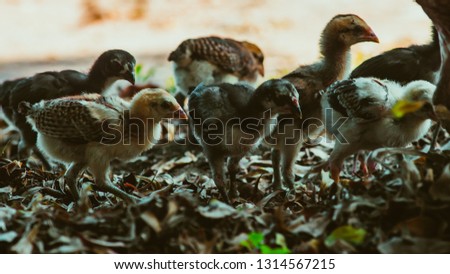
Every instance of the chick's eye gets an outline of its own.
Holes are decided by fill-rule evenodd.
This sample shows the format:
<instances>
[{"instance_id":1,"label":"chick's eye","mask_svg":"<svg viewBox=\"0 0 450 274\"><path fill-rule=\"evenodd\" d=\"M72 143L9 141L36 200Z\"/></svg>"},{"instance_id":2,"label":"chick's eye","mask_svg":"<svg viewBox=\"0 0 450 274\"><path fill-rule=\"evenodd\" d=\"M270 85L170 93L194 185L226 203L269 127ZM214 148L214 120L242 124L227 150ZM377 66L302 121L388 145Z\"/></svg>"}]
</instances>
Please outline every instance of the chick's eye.
<instances>
[{"instance_id":1,"label":"chick's eye","mask_svg":"<svg viewBox=\"0 0 450 274\"><path fill-rule=\"evenodd\" d=\"M283 106L288 104L289 103L289 99L288 96L276 96L273 101L274 101L274 103L278 106Z\"/></svg>"},{"instance_id":2,"label":"chick's eye","mask_svg":"<svg viewBox=\"0 0 450 274\"><path fill-rule=\"evenodd\" d=\"M263 63L264 59L264 56L260 54L254 54L254 57L261 63Z\"/></svg>"},{"instance_id":3,"label":"chick's eye","mask_svg":"<svg viewBox=\"0 0 450 274\"><path fill-rule=\"evenodd\" d=\"M427 110L432 110L433 108L432 104L427 102L427 103L424 104L422 108L423 109L429 111Z\"/></svg>"},{"instance_id":4,"label":"chick's eye","mask_svg":"<svg viewBox=\"0 0 450 274\"><path fill-rule=\"evenodd\" d=\"M164 101L161 105L162 108L169 108L170 106L170 102L166 101Z\"/></svg>"},{"instance_id":5,"label":"chick's eye","mask_svg":"<svg viewBox=\"0 0 450 274\"><path fill-rule=\"evenodd\" d=\"M117 60L113 60L111 63L111 69L116 72L118 72L122 70L123 68L122 64L120 64Z\"/></svg>"},{"instance_id":6,"label":"chick's eye","mask_svg":"<svg viewBox=\"0 0 450 274\"><path fill-rule=\"evenodd\" d=\"M357 33L364 33L365 31L363 27L358 25L359 26L355 26L353 29L354 32Z\"/></svg>"},{"instance_id":7,"label":"chick's eye","mask_svg":"<svg viewBox=\"0 0 450 274\"><path fill-rule=\"evenodd\" d=\"M266 95L266 100L269 101L273 101L273 95L270 93Z\"/></svg>"}]
</instances>

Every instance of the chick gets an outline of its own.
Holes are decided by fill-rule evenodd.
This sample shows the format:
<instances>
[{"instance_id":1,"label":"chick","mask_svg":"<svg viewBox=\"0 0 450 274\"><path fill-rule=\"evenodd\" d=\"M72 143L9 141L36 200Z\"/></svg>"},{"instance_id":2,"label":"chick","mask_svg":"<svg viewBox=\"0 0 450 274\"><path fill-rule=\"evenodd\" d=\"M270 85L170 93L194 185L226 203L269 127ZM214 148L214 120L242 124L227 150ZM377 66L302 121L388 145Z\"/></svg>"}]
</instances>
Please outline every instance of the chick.
<instances>
[{"instance_id":1,"label":"chick","mask_svg":"<svg viewBox=\"0 0 450 274\"><path fill-rule=\"evenodd\" d=\"M438 32L439 36L441 59L441 66L438 74L440 74L433 100L434 105L439 106L440 110L442 107L447 113L450 109L450 2L446 0L416 0L416 1L432 21ZM443 127L450 133L450 120L441 120Z\"/></svg>"},{"instance_id":2,"label":"chick","mask_svg":"<svg viewBox=\"0 0 450 274\"><path fill-rule=\"evenodd\" d=\"M414 45L404 48L396 48L385 52L369 59L365 61L352 71L349 78L372 77L390 80L405 84L415 80L425 80L436 84L438 71L440 67L440 59L439 38L436 30L433 26L432 31L432 39L430 43L423 45Z\"/></svg>"},{"instance_id":3,"label":"chick","mask_svg":"<svg viewBox=\"0 0 450 274\"><path fill-rule=\"evenodd\" d=\"M67 96L78 95L82 93L100 93L107 89L115 80L122 79L134 83L134 66L136 62L134 57L129 53L123 50L110 50L101 54L94 63L88 74L72 70L65 70L58 72L51 71L47 72L39 73L31 77L22 79L10 88L1 90L0 98L4 113L9 123L18 129L20 134L19 151L19 157L25 157L33 150L43 163L46 168L50 170L50 166L46 160L35 147L36 141L36 134L26 120L25 116L18 112L18 104L23 101L31 103L36 103L42 100L48 100Z\"/></svg>"},{"instance_id":4,"label":"chick","mask_svg":"<svg viewBox=\"0 0 450 274\"><path fill-rule=\"evenodd\" d=\"M285 80L268 80L262 84L255 90L249 85L224 83L210 86L200 85L191 93L188 102L191 129L200 144L212 170L213 178L223 199L229 202L229 197L226 191L224 173L224 160L228 158L228 170L230 178L230 195L233 199L238 196L235 182L240 160L245 154L255 148L265 136L269 135L275 125L277 114L290 113L301 118L298 92L292 84Z\"/></svg>"},{"instance_id":5,"label":"chick","mask_svg":"<svg viewBox=\"0 0 450 274\"><path fill-rule=\"evenodd\" d=\"M128 194L112 184L109 178L109 167L112 160L117 159L126 161L138 156L144 151L150 149L159 137L161 132L160 123L165 118L187 118L179 104L169 93L161 89L147 89L141 91L128 102L116 96L105 97L98 94L89 94L44 101L31 105L26 102L21 103L21 111L27 115L27 119L37 133L37 146L47 156L67 166L66 177L69 188L74 198L78 199L79 195L76 184L78 175L85 169L89 170L95 178L95 184L100 188L111 193L128 202L135 200L133 196Z\"/></svg>"},{"instance_id":6,"label":"chick","mask_svg":"<svg viewBox=\"0 0 450 274\"><path fill-rule=\"evenodd\" d=\"M353 80L338 81L325 90L322 97L322 107L327 133L336 140L334 148L330 156L329 161L331 176L334 181L338 182L342 164L345 158L361 150L372 150L384 147L402 147L424 136L432 125L431 119L435 120L436 116L432 103L432 97L436 86L426 81L420 80L411 82L404 86L388 80L380 80L373 78L357 78ZM418 110L410 111L403 116L397 117L393 115L393 108L406 101Z\"/></svg>"},{"instance_id":7,"label":"chick","mask_svg":"<svg viewBox=\"0 0 450 274\"><path fill-rule=\"evenodd\" d=\"M264 56L260 48L254 44L246 41L237 41L232 39L210 36L193 39L188 39L182 42L169 56L168 60L174 62L174 72L176 84L179 94L176 94L180 101L184 101L185 97L200 83L207 85L211 84L245 82L249 84L255 84L259 75L264 76L264 65L263 67Z\"/></svg>"},{"instance_id":8,"label":"chick","mask_svg":"<svg viewBox=\"0 0 450 274\"><path fill-rule=\"evenodd\" d=\"M13 115L12 109L8 107L9 95L10 91L21 81L25 79L25 78L21 77L23 78L19 78L12 80L7 80L0 84L0 105L2 108L2 112L0 118L8 124L8 128L1 130L2 136L5 132L6 133L15 129L13 122L7 117L12 117Z\"/></svg>"},{"instance_id":9,"label":"chick","mask_svg":"<svg viewBox=\"0 0 450 274\"><path fill-rule=\"evenodd\" d=\"M266 138L265 143L272 148L272 160L274 169L273 184L274 188L282 188L281 178L290 189L294 189L294 166L297 155L304 140L316 138L323 130L320 100L319 92L337 80L345 78L350 68L350 49L352 45L365 41L378 42L378 38L364 20L353 14L336 15L329 21L322 33L320 41L320 51L322 56L319 61L310 65L302 65L292 72L282 77L294 84L302 99L300 103L303 114L303 120L296 117L284 115L280 117L278 127L273 133L270 139Z\"/></svg>"}]
</instances>

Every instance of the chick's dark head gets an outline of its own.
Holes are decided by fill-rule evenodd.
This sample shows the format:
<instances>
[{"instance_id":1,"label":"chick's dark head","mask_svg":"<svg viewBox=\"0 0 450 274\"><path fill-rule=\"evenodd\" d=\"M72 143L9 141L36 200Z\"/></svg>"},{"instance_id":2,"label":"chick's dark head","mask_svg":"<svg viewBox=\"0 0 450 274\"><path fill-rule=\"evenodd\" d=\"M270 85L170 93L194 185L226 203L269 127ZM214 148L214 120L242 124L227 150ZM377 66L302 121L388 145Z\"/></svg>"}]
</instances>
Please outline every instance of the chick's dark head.
<instances>
[{"instance_id":1,"label":"chick's dark head","mask_svg":"<svg viewBox=\"0 0 450 274\"><path fill-rule=\"evenodd\" d=\"M133 84L135 84L135 76L134 69L136 62L135 58L128 52L120 49L113 50L109 50L101 54L95 62L90 71L102 75L106 79L110 78L114 78L123 79L128 81Z\"/></svg>"},{"instance_id":2,"label":"chick's dark head","mask_svg":"<svg viewBox=\"0 0 450 274\"><path fill-rule=\"evenodd\" d=\"M256 45L252 43L245 41L243 41L242 44L245 48L249 50L257 62L257 69L261 76L264 76L264 64L263 66L264 60L264 55L261 49Z\"/></svg>"},{"instance_id":3,"label":"chick's dark head","mask_svg":"<svg viewBox=\"0 0 450 274\"><path fill-rule=\"evenodd\" d=\"M299 94L294 85L288 81L283 79L273 79L265 82L258 87L255 92L262 98L262 104L265 109L269 109L275 113L280 114L293 114L301 118L302 115L299 103Z\"/></svg>"},{"instance_id":4,"label":"chick's dark head","mask_svg":"<svg viewBox=\"0 0 450 274\"><path fill-rule=\"evenodd\" d=\"M334 17L327 25L324 30L322 35L332 37L337 41L342 43L347 46L350 46L355 44L361 42L369 41L378 43L379 39L378 38L373 31L365 21L358 16L353 14L342 14Z\"/></svg>"}]
</instances>

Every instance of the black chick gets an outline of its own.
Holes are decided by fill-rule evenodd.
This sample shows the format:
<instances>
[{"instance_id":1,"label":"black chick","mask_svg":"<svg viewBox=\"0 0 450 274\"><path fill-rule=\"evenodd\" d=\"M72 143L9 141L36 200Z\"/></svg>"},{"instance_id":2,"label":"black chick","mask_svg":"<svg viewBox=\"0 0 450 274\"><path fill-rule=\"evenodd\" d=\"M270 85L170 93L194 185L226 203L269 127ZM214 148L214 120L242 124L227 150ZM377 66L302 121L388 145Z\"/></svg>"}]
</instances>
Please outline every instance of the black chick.
<instances>
[{"instance_id":1,"label":"black chick","mask_svg":"<svg viewBox=\"0 0 450 274\"><path fill-rule=\"evenodd\" d=\"M367 77L373 77L381 79L385 79L395 81L403 85L416 80L424 80L433 83L437 83L437 76L440 66L440 59L439 38L436 30L433 26L432 31L432 39L429 44L421 45L412 45L406 48L396 48L385 52L379 55L366 60L351 72L350 78Z\"/></svg>"},{"instance_id":2,"label":"black chick","mask_svg":"<svg viewBox=\"0 0 450 274\"><path fill-rule=\"evenodd\" d=\"M8 107L9 97L10 91L15 88L16 85L21 81L26 79L22 77L17 79L4 81L0 86L0 106L2 106L2 108L4 115L3 119L8 119L8 117L12 117L12 109ZM7 122L10 126L12 123L11 121L7 121Z\"/></svg>"},{"instance_id":3,"label":"black chick","mask_svg":"<svg viewBox=\"0 0 450 274\"><path fill-rule=\"evenodd\" d=\"M134 75L135 58L127 51L115 49L117 50L109 50L101 54L94 63L88 74L72 70L65 70L58 72L51 71L39 73L31 77L22 79L10 89L4 89L0 95L2 105L6 118L13 126L17 128L20 134L19 151L19 157L26 157L32 150L36 155L42 161L45 168L50 170L50 165L43 155L36 148L36 140L37 136L28 123L24 114L20 113L18 107L19 103L23 101L33 104L43 100L48 100L68 96L78 95L82 93L100 93L104 91L114 82L119 79L124 79L134 84L135 80Z\"/></svg>"},{"instance_id":4,"label":"black chick","mask_svg":"<svg viewBox=\"0 0 450 274\"><path fill-rule=\"evenodd\" d=\"M450 110L450 2L446 0L415 0L422 7L424 11L432 21L439 34L441 57L441 63L439 80L436 85L436 90L433 97L433 102L438 110L442 108L447 111ZM450 120L442 120L442 126L450 133Z\"/></svg>"},{"instance_id":5,"label":"black chick","mask_svg":"<svg viewBox=\"0 0 450 274\"><path fill-rule=\"evenodd\" d=\"M237 194L235 182L236 176L239 169L238 163L243 156L257 146L264 137L269 135L274 127L278 114L292 114L301 118L301 113L298 100L299 96L294 86L287 80L274 79L264 82L255 91L250 85L225 83L209 86L199 85L191 94L188 101L190 124L195 136L202 147L213 174L213 178L223 198L229 201L224 182L224 160L229 157L228 170L230 178L230 196L234 198Z\"/></svg>"}]
</instances>

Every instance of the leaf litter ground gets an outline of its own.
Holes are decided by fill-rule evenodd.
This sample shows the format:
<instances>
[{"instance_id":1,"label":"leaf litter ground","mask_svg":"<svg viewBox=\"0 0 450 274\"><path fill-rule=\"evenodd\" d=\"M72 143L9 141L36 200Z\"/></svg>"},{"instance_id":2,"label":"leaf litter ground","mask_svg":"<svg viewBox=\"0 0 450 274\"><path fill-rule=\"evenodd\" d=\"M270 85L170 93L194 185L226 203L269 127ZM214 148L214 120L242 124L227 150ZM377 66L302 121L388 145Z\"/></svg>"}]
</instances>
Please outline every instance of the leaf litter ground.
<instances>
[{"instance_id":1,"label":"leaf litter ground","mask_svg":"<svg viewBox=\"0 0 450 274\"><path fill-rule=\"evenodd\" d=\"M113 162L112 179L119 187L144 199L137 205L127 205L113 196L97 189L90 174L85 173L80 181L82 195L78 203L73 202L64 183L62 167L51 172L43 171L32 158L25 162L10 157L17 149L17 135L10 132L4 138L0 163L0 253L289 253L450 253L450 151L450 139L448 134L440 132L437 151L428 153L431 134L407 149L381 149L370 155L378 163L378 170L367 179L359 172L353 173L353 159L347 159L342 177L342 192L336 194L326 171L312 172L311 167L325 161L332 147L328 144L307 146L299 153L296 168L296 192L271 191L272 168L269 151L263 148L242 160L238 177L240 198L231 205L221 202L218 192L210 177L209 167L199 147L170 144L154 148L132 162L126 163Z\"/></svg>"}]
</instances>

